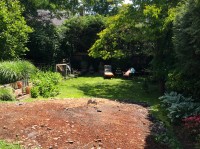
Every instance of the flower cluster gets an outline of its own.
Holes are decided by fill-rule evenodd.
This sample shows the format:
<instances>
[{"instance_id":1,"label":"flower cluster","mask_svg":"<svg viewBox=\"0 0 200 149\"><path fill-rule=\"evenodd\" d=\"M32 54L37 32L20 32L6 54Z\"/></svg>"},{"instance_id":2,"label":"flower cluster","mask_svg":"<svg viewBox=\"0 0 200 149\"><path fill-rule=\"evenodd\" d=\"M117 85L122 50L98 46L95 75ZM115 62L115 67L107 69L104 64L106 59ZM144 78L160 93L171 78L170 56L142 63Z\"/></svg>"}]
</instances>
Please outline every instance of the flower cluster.
<instances>
[{"instance_id":1,"label":"flower cluster","mask_svg":"<svg viewBox=\"0 0 200 149\"><path fill-rule=\"evenodd\" d=\"M200 115L195 115L197 116L191 116L183 119L184 127L184 129L188 131L190 134L191 135L195 135L196 136L200 134Z\"/></svg>"}]
</instances>

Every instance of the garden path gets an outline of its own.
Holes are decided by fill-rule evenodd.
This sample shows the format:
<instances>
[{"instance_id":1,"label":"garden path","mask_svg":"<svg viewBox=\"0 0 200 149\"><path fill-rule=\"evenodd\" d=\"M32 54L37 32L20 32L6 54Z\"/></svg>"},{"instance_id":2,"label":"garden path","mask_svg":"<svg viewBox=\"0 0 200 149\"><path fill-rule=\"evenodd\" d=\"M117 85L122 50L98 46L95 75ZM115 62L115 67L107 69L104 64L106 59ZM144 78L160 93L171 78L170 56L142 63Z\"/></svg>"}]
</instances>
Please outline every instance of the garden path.
<instances>
[{"instance_id":1,"label":"garden path","mask_svg":"<svg viewBox=\"0 0 200 149\"><path fill-rule=\"evenodd\" d=\"M147 119L149 114L148 109L136 104L127 104L105 99L92 99L63 99L65 100L54 99L46 101L25 102L5 103L0 104L0 139L10 142L18 141L23 146L26 148L30 148L59 149L93 149L97 148L102 149L104 148L109 149L129 149L160 148L149 139L151 122Z\"/></svg>"}]
</instances>

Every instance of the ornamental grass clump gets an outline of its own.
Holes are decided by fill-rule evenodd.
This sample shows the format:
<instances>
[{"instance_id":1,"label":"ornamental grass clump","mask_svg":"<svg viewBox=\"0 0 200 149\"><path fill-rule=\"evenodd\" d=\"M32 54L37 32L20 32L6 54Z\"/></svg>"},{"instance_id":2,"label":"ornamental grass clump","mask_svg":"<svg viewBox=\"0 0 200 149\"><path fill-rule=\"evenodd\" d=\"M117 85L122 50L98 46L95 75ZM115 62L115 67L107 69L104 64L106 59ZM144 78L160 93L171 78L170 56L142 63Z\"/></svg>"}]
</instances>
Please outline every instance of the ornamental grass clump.
<instances>
[{"instance_id":1,"label":"ornamental grass clump","mask_svg":"<svg viewBox=\"0 0 200 149\"><path fill-rule=\"evenodd\" d=\"M11 101L15 100L15 99L12 88L0 88L0 100L3 101Z\"/></svg>"},{"instance_id":2,"label":"ornamental grass clump","mask_svg":"<svg viewBox=\"0 0 200 149\"><path fill-rule=\"evenodd\" d=\"M18 60L16 61L8 61L0 62L0 84L4 84L11 83L15 82L19 80L25 79L27 78L37 70L35 66L31 63L27 61L23 60Z\"/></svg>"}]
</instances>

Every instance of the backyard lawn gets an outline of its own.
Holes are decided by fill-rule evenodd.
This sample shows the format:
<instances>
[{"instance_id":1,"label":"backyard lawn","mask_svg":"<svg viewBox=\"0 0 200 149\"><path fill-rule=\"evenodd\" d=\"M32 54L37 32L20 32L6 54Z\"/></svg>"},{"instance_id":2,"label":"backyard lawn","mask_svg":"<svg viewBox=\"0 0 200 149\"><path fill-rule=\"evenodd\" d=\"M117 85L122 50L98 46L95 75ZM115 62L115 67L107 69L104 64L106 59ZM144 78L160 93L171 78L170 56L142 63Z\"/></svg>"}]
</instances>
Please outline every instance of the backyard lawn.
<instances>
[{"instance_id":1,"label":"backyard lawn","mask_svg":"<svg viewBox=\"0 0 200 149\"><path fill-rule=\"evenodd\" d=\"M128 80L120 79L122 78L104 79L104 78L100 76L94 77L90 76L88 77L80 77L64 81L60 84L60 94L56 97L61 98L86 98L90 97L105 98L113 100L123 101L136 102L136 101L143 102L147 102L151 105L155 105L159 103L158 97L160 96L158 92L158 87L155 85L149 84L149 88L148 92L144 90L142 86L143 86L144 78L139 77Z\"/></svg>"}]
</instances>

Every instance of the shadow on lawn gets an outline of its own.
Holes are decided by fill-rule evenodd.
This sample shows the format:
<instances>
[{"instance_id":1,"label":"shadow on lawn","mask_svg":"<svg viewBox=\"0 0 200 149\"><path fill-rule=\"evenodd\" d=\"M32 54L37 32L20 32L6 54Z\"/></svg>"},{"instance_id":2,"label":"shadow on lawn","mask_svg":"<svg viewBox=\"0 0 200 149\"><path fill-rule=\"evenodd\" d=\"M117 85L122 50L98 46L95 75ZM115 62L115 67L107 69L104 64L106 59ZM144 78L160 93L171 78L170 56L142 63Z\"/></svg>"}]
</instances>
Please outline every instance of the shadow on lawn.
<instances>
[{"instance_id":1,"label":"shadow on lawn","mask_svg":"<svg viewBox=\"0 0 200 149\"><path fill-rule=\"evenodd\" d=\"M149 91L148 93L144 90L142 88L142 80L140 79L137 79L133 80L119 80L121 81L115 84L112 83L112 80L105 80L104 82L100 82L93 84L84 84L75 87L77 88L82 91L83 91L85 95L93 97L101 98L105 98L122 102L134 103L137 102L146 102L150 104L156 104L158 100L159 95L156 90L156 86L154 85L150 85Z\"/></svg>"},{"instance_id":2,"label":"shadow on lawn","mask_svg":"<svg viewBox=\"0 0 200 149\"><path fill-rule=\"evenodd\" d=\"M150 84L149 93L145 92L142 88L142 80L140 79L136 79L134 80L120 80L120 83L113 84L111 80L107 80L93 84L88 84L86 83L80 86L80 85L75 87L84 92L84 94L92 97L103 98L111 99L112 100L116 100L120 102L131 103L140 105L144 107L148 107L152 105L158 104L158 100L159 94L157 93L157 89L155 85ZM152 126L150 126L150 135L146 138L145 142L146 142L144 149L168 149L168 147L159 143L156 142L153 135L155 132L152 131L152 129L156 120L155 117L150 114L146 117L152 122Z\"/></svg>"}]
</instances>

